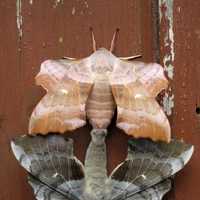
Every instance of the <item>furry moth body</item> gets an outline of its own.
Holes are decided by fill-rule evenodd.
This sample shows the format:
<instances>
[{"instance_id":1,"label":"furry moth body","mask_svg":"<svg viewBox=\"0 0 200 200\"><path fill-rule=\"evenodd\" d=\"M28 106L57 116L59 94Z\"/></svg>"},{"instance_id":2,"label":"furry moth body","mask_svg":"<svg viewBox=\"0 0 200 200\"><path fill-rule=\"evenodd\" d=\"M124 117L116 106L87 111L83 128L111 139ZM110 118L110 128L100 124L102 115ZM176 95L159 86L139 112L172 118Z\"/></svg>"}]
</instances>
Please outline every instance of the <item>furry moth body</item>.
<instances>
[{"instance_id":1,"label":"furry moth body","mask_svg":"<svg viewBox=\"0 0 200 200\"><path fill-rule=\"evenodd\" d=\"M162 140L160 141L170 142L170 126L167 118L162 109L156 101L155 98L159 92L167 87L168 82L164 75L163 68L159 65L155 63L146 64L141 62L128 62L116 57L109 51L103 48L96 51L88 57L80 60L72 60L68 59L56 60L49 60L42 63L40 71L36 78L36 83L46 89L47 93L38 104L32 113L29 124L29 134L46 134L50 132L58 132L62 133L73 130L86 124L86 118L88 118L94 129L106 129L110 123L117 106L117 126L129 135L136 137L150 138L155 141Z\"/></svg>"}]
</instances>

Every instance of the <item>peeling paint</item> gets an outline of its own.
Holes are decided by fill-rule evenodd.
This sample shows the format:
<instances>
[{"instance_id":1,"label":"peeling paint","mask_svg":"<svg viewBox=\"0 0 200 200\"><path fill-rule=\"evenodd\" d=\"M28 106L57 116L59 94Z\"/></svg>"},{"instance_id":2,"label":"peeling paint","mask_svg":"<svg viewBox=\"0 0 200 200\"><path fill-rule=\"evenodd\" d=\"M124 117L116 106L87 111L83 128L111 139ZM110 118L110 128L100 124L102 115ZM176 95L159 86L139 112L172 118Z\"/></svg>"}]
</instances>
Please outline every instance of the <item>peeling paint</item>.
<instances>
[{"instance_id":1,"label":"peeling paint","mask_svg":"<svg viewBox=\"0 0 200 200\"><path fill-rule=\"evenodd\" d=\"M181 13L179 12L181 12L181 7L179 5L177 8L177 12Z\"/></svg>"},{"instance_id":2,"label":"peeling paint","mask_svg":"<svg viewBox=\"0 0 200 200\"><path fill-rule=\"evenodd\" d=\"M171 97L167 92L163 98L163 102L164 110L169 117L172 113L172 110L174 106L174 96L172 93Z\"/></svg>"},{"instance_id":3,"label":"peeling paint","mask_svg":"<svg viewBox=\"0 0 200 200\"><path fill-rule=\"evenodd\" d=\"M74 6L72 9L72 15L75 15L76 9Z\"/></svg>"},{"instance_id":4,"label":"peeling paint","mask_svg":"<svg viewBox=\"0 0 200 200\"><path fill-rule=\"evenodd\" d=\"M84 3L87 9L89 7L88 2L85 0Z\"/></svg>"},{"instance_id":5,"label":"peeling paint","mask_svg":"<svg viewBox=\"0 0 200 200\"><path fill-rule=\"evenodd\" d=\"M21 39L21 38L23 34L22 26L23 24L22 9L22 0L16 0L16 22L18 31L18 35L20 39Z\"/></svg>"},{"instance_id":6,"label":"peeling paint","mask_svg":"<svg viewBox=\"0 0 200 200\"><path fill-rule=\"evenodd\" d=\"M167 49L168 46L170 48L169 52L167 52L163 59L164 67L166 71L169 78L172 79L173 79L174 71L174 67L172 63L173 63L175 55L174 46L174 40L173 23L173 0L159 0L159 5L160 11L159 9L160 19L160 24L163 18L169 23L168 26L168 31L166 31L164 38L164 45ZM165 11L162 10L163 6L165 9Z\"/></svg>"},{"instance_id":7,"label":"peeling paint","mask_svg":"<svg viewBox=\"0 0 200 200\"><path fill-rule=\"evenodd\" d=\"M55 0L54 3L53 8L56 8L59 4L63 4L64 2L64 0Z\"/></svg>"},{"instance_id":8,"label":"peeling paint","mask_svg":"<svg viewBox=\"0 0 200 200\"><path fill-rule=\"evenodd\" d=\"M60 36L58 41L60 42L58 43L63 43L63 38L64 37Z\"/></svg>"},{"instance_id":9,"label":"peeling paint","mask_svg":"<svg viewBox=\"0 0 200 200\"><path fill-rule=\"evenodd\" d=\"M174 0L159 0L159 9L160 23L165 22L167 27L167 31L164 34L164 42L165 54L163 58L164 68L164 69L166 72L169 79L173 80L174 74L174 68L173 64L175 56L174 43L173 21L173 8ZM172 110L174 106L174 94L172 93L172 89L170 86L168 90L165 94L163 98L163 104L164 110L168 116L172 114Z\"/></svg>"},{"instance_id":10,"label":"peeling paint","mask_svg":"<svg viewBox=\"0 0 200 200\"><path fill-rule=\"evenodd\" d=\"M167 76L172 80L174 75L174 66L170 63L168 62L171 61L171 55L168 55L166 54L163 59L164 66L164 70L167 72Z\"/></svg>"},{"instance_id":11,"label":"peeling paint","mask_svg":"<svg viewBox=\"0 0 200 200\"><path fill-rule=\"evenodd\" d=\"M196 35L198 40L200 40L200 29L198 29L194 31Z\"/></svg>"}]
</instances>

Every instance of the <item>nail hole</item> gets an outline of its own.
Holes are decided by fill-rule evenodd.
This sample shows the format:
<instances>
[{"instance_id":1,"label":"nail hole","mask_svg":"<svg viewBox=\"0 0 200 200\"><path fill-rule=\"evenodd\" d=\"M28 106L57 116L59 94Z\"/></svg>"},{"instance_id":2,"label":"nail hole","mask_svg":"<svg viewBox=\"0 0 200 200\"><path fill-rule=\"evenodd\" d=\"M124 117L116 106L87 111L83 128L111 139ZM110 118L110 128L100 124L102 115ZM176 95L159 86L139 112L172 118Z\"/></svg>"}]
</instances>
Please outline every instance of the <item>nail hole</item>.
<instances>
[{"instance_id":1,"label":"nail hole","mask_svg":"<svg viewBox=\"0 0 200 200\"><path fill-rule=\"evenodd\" d=\"M120 30L120 28L116 28L116 31L119 32Z\"/></svg>"},{"instance_id":2,"label":"nail hole","mask_svg":"<svg viewBox=\"0 0 200 200\"><path fill-rule=\"evenodd\" d=\"M198 114L199 116L200 112L200 107L198 105L196 108L196 114Z\"/></svg>"}]
</instances>

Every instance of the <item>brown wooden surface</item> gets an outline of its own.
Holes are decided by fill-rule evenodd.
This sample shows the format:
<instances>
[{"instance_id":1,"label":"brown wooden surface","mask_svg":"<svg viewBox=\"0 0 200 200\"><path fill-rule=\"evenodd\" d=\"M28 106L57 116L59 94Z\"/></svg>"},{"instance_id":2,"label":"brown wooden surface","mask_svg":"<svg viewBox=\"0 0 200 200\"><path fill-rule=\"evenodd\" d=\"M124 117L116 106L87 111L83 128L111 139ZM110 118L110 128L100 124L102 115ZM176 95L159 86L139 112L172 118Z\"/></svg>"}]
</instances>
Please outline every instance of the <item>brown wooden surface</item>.
<instances>
[{"instance_id":1,"label":"brown wooden surface","mask_svg":"<svg viewBox=\"0 0 200 200\"><path fill-rule=\"evenodd\" d=\"M117 42L116 55L125 56L142 53L144 61L151 61L159 59L159 39L157 33L158 29L156 9L156 0L86 0L62 0L58 1L54 0L19 0L15 1L5 0L0 2L0 58L1 62L0 71L0 81L1 85L0 96L0 200L17 200L34 199L32 192L26 181L25 173L14 158L11 152L9 143L12 137L27 133L28 119L33 108L44 94L44 90L34 85L34 77L38 71L41 62L48 58L58 58L63 56L78 57L84 57L89 55L92 48L89 27L93 26L98 46L109 47L112 35L116 28L121 28ZM200 28L199 13L200 3L183 0L175 0L174 5L175 58L174 64L175 68L175 78L171 82L175 96L175 107L173 115L170 117L173 130L173 134L195 144L196 151L191 163L187 167L177 178L175 182L175 189L167 199L186 200L190 199L198 200L200 195L198 185L200 164L199 159L199 150L198 131L200 131L200 118L196 113L196 105L200 107L200 80L198 76L199 72L199 52ZM109 173L120 162L125 158L127 147L127 136L114 127L114 123L109 128L110 134L107 139L108 149L108 165ZM90 140L89 133L90 127L88 126L68 135L75 139L75 153L83 162L86 148ZM17 13L21 13L22 18L22 37L19 35L20 31L17 27ZM162 32L168 28L164 22L161 26L161 59L166 50L162 48ZM16 2L21 2L21 12L16 7Z\"/></svg>"},{"instance_id":2,"label":"brown wooden surface","mask_svg":"<svg viewBox=\"0 0 200 200\"><path fill-rule=\"evenodd\" d=\"M175 97L175 106L172 124L173 124L173 129L177 136L195 145L195 152L191 161L184 171L180 173L175 182L175 195L176 199L193 199L200 199L200 193L199 185L200 175L200 127L200 114L195 113L197 108L200 108L200 37L200 1L176 0L174 6L174 20L175 42L175 63L174 61L175 69L174 89Z\"/></svg>"},{"instance_id":3,"label":"brown wooden surface","mask_svg":"<svg viewBox=\"0 0 200 200\"><path fill-rule=\"evenodd\" d=\"M174 183L174 188L170 195L170 199L181 200L189 200L187 199L198 200L200 197L199 183L200 177L200 153L199 149L200 145L199 135L200 127L200 78L200 59L199 55L200 49L200 14L199 10L200 6L200 1L174 0L172 13L173 21L174 47L174 61L170 61L174 67L174 76L172 80L170 78L170 84L172 91L168 93L174 94L174 103L175 103L172 115L170 117L173 136L177 138L182 139L194 145L195 151L191 161L189 163L176 177ZM165 45L165 37L167 30L169 33L169 18L165 18L161 21L160 30L160 47L161 63L164 55L170 54L170 45ZM166 11L167 3L163 3L161 9L163 15Z\"/></svg>"}]
</instances>

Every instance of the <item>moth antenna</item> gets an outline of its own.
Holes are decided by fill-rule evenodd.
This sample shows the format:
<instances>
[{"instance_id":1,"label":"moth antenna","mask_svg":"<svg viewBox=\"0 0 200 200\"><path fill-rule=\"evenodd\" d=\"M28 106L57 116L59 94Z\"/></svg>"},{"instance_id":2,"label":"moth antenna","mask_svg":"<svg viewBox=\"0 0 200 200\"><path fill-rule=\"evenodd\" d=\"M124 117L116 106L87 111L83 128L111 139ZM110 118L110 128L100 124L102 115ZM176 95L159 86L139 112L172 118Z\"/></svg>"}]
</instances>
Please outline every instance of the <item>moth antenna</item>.
<instances>
[{"instance_id":1,"label":"moth antenna","mask_svg":"<svg viewBox=\"0 0 200 200\"><path fill-rule=\"evenodd\" d=\"M111 40L110 52L113 52L115 48L115 44L117 36L118 33L120 29L118 27L113 35L112 42Z\"/></svg>"},{"instance_id":2,"label":"moth antenna","mask_svg":"<svg viewBox=\"0 0 200 200\"><path fill-rule=\"evenodd\" d=\"M92 40L93 51L96 51L97 50L96 45L96 43L94 35L93 28L91 26L90 28Z\"/></svg>"}]
</instances>

